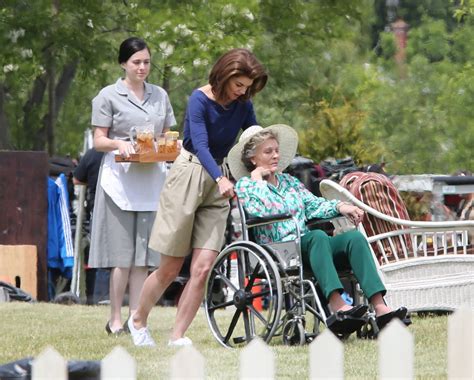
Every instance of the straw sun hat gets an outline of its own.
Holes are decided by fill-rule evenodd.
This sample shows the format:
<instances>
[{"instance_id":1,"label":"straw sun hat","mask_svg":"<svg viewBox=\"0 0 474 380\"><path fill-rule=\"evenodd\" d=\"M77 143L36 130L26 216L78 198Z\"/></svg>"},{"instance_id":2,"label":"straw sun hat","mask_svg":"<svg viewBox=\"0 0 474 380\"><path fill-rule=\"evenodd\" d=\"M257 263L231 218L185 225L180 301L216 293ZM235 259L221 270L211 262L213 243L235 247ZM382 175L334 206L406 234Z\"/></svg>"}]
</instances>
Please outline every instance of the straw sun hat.
<instances>
[{"instance_id":1,"label":"straw sun hat","mask_svg":"<svg viewBox=\"0 0 474 380\"><path fill-rule=\"evenodd\" d=\"M243 131L238 142L229 152L227 159L232 176L237 180L244 176L249 176L250 172L246 168L241 159L243 149L245 144L255 135L260 132L270 130L276 134L279 144L280 157L278 167L278 172L281 172L288 167L296 154L298 143L298 136L295 130L290 126L282 124L277 124L264 128L257 125L252 126Z\"/></svg>"}]
</instances>

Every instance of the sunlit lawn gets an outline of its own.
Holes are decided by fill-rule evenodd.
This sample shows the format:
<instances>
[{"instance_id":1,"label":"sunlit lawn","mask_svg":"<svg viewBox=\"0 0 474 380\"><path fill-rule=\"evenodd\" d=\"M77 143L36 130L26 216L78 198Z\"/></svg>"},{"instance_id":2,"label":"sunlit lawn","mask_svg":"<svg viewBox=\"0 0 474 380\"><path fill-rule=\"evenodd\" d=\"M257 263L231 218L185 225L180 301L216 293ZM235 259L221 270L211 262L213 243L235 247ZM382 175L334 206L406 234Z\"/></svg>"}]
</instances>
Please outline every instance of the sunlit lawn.
<instances>
[{"instance_id":1,"label":"sunlit lawn","mask_svg":"<svg viewBox=\"0 0 474 380\"><path fill-rule=\"evenodd\" d=\"M29 356L37 356L46 346L52 346L68 360L100 360L105 356L117 345L123 346L137 361L139 379L168 379L171 359L176 350L166 346L167 339L175 314L175 308L156 307L150 317L150 327L158 346L154 348L141 348L133 346L130 336L115 338L107 336L104 329L109 310L107 306L87 306L77 305L69 306L44 303L31 304L23 303L2 303L0 307L0 365ZM409 330L413 333L415 342L415 376L420 379L442 379L447 377L447 316L419 318L415 315ZM206 321L205 313L201 309L188 334L206 360L206 376L210 379L238 379L239 350L226 349L219 345L212 335ZM345 379L377 379L378 363L378 350L376 341L359 340L353 335L345 343ZM308 346L298 347L289 347L281 344L281 337L272 339L271 345L276 357L276 373L278 379L306 379L309 373Z\"/></svg>"}]
</instances>

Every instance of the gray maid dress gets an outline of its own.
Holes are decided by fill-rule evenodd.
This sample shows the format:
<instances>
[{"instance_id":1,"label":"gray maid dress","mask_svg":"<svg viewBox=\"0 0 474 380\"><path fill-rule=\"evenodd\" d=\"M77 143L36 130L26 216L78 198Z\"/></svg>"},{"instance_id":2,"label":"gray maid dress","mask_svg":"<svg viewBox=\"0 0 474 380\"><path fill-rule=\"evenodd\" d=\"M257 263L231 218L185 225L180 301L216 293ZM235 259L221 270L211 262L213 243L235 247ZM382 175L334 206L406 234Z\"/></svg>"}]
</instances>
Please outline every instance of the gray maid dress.
<instances>
[{"instance_id":1,"label":"gray maid dress","mask_svg":"<svg viewBox=\"0 0 474 380\"><path fill-rule=\"evenodd\" d=\"M159 265L160 257L159 253L149 248L148 243L158 204L159 195L167 173L165 163L116 163L114 157L117 152L107 152L103 157L99 174L94 205L89 265L93 268L104 268L142 266L155 267ZM120 78L116 83L103 88L92 102L92 126L110 128L108 136L112 139L129 139L129 130L133 126L153 123L155 135L177 123L167 94L162 88L145 82L145 93L143 101L138 101L129 91Z\"/></svg>"}]
</instances>

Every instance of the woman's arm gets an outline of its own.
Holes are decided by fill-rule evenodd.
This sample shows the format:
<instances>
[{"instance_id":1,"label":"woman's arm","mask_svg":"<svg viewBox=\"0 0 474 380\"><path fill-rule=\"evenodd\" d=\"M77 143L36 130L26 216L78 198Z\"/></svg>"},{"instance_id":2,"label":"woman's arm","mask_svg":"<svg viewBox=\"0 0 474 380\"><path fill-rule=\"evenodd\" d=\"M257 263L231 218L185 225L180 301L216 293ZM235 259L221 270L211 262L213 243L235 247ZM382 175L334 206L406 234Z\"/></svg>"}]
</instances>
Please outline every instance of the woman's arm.
<instances>
[{"instance_id":1,"label":"woman's arm","mask_svg":"<svg viewBox=\"0 0 474 380\"><path fill-rule=\"evenodd\" d=\"M230 197L234 197L234 187L232 183L228 178L223 176L221 171L210 152L209 147L209 141L204 114L205 116L205 104L196 96L191 96L188 106L187 115L189 124L191 140L197 156L202 165L209 174L217 183L221 195Z\"/></svg>"},{"instance_id":2,"label":"woman's arm","mask_svg":"<svg viewBox=\"0 0 474 380\"><path fill-rule=\"evenodd\" d=\"M236 192L244 207L249 214L255 217L264 217L286 212L286 210L280 208L285 206L275 198L278 196L270 190L266 181L256 181L244 176L236 183ZM281 206L279 209L277 205Z\"/></svg>"},{"instance_id":3,"label":"woman's arm","mask_svg":"<svg viewBox=\"0 0 474 380\"><path fill-rule=\"evenodd\" d=\"M343 215L349 219L357 226L362 220L364 215L364 211L356 206L349 203L343 202L341 201L337 203L337 208L340 214Z\"/></svg>"},{"instance_id":4,"label":"woman's arm","mask_svg":"<svg viewBox=\"0 0 474 380\"><path fill-rule=\"evenodd\" d=\"M305 211L305 216L307 220L318 218L331 218L340 214L337 208L338 200L332 200L330 201L322 197L318 197L313 194L295 177L287 175L291 185L298 193L303 203Z\"/></svg>"},{"instance_id":5,"label":"woman's arm","mask_svg":"<svg viewBox=\"0 0 474 380\"><path fill-rule=\"evenodd\" d=\"M192 144L196 154L203 166L212 178L215 180L223 174L210 152L208 132L206 126L206 121L205 117L206 111L206 106L204 100L199 97L197 93L193 93L189 100L187 111L187 117L189 125L189 133Z\"/></svg>"},{"instance_id":6,"label":"woman's arm","mask_svg":"<svg viewBox=\"0 0 474 380\"><path fill-rule=\"evenodd\" d=\"M121 140L110 139L108 136L109 127L100 127L94 126L94 148L98 151L105 152L109 152L115 150L119 150L119 154L125 157L129 157L130 154L135 152L131 143L127 141Z\"/></svg>"},{"instance_id":7,"label":"woman's arm","mask_svg":"<svg viewBox=\"0 0 474 380\"><path fill-rule=\"evenodd\" d=\"M293 177L298 186L298 190L304 200L305 208L305 212L307 220L315 218L330 218L338 215L339 214L343 215L352 221L357 226L362 220L364 213L365 212L352 204L336 200L328 200L321 197L317 197L308 190L305 187L300 181Z\"/></svg>"}]
</instances>

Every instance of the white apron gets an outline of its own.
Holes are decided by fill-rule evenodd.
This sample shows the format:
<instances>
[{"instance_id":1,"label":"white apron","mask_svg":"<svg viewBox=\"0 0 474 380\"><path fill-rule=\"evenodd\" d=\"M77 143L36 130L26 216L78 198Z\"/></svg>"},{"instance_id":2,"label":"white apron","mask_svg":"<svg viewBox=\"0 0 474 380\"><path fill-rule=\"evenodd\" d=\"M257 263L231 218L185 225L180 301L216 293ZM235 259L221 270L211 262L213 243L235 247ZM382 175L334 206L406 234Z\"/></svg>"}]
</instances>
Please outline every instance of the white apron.
<instances>
[{"instance_id":1,"label":"white apron","mask_svg":"<svg viewBox=\"0 0 474 380\"><path fill-rule=\"evenodd\" d=\"M167 174L166 164L164 162L148 163L116 163L114 157L119 151L105 153L100 182L101 186L119 208L126 211L157 211L159 196Z\"/></svg>"}]
</instances>

